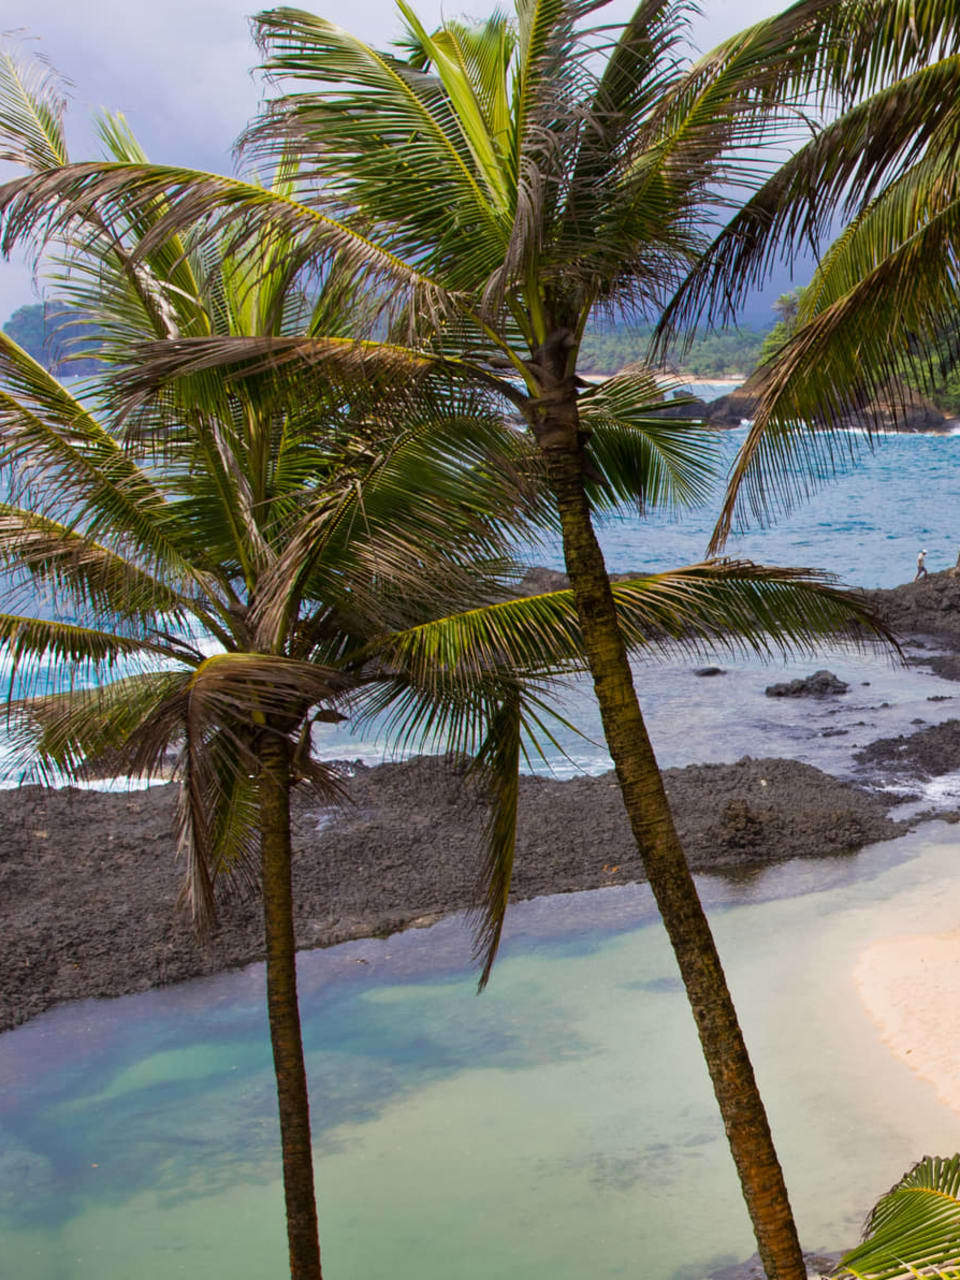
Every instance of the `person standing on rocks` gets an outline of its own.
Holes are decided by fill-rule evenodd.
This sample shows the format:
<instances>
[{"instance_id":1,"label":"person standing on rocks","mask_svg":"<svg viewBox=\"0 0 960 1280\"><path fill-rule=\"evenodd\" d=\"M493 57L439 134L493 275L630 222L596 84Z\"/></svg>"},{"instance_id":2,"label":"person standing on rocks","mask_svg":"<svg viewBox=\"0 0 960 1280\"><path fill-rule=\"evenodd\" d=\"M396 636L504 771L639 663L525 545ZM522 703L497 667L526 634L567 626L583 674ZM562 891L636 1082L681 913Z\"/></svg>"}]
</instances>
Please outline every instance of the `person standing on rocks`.
<instances>
[{"instance_id":1,"label":"person standing on rocks","mask_svg":"<svg viewBox=\"0 0 960 1280\"><path fill-rule=\"evenodd\" d=\"M914 581L917 581L928 576L928 572L925 566L925 557L927 553L926 549L922 549L918 555L917 560L917 569ZM957 561L960 562L960 556Z\"/></svg>"}]
</instances>

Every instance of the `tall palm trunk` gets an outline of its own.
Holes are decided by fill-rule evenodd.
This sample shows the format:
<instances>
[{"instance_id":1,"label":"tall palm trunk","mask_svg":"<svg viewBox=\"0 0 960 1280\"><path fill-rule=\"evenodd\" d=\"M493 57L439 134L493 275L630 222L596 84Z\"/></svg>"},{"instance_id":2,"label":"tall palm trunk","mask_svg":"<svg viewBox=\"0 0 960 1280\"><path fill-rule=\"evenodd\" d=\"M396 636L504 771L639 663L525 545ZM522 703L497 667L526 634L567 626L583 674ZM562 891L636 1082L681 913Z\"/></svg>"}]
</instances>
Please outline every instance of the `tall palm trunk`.
<instances>
[{"instance_id":1,"label":"tall palm trunk","mask_svg":"<svg viewBox=\"0 0 960 1280\"><path fill-rule=\"evenodd\" d=\"M260 750L260 803L262 882L266 951L267 1005L277 1089L282 1149L283 1175L291 1280L322 1280L314 1183L308 1096L297 995L294 939L289 806L290 774L287 743L280 735L264 734Z\"/></svg>"},{"instance_id":2,"label":"tall palm trunk","mask_svg":"<svg viewBox=\"0 0 960 1280\"><path fill-rule=\"evenodd\" d=\"M584 457L577 424L576 393L571 381L559 369L541 403L534 429L544 451L561 522L564 552L607 743L615 766L633 834L681 972L768 1280L807 1280L805 1268L784 1180L757 1085L716 947L677 834L658 767L643 720L617 618L607 570L594 530L584 488Z\"/></svg>"}]
</instances>

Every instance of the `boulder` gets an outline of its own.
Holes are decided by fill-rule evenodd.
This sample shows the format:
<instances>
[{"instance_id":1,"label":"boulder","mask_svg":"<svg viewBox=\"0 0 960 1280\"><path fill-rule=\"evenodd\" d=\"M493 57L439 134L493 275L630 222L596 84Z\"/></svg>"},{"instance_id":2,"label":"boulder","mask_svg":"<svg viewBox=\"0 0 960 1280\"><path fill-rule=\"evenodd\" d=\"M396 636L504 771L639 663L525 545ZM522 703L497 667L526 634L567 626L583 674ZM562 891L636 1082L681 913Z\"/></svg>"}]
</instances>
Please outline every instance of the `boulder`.
<instances>
[{"instance_id":1,"label":"boulder","mask_svg":"<svg viewBox=\"0 0 960 1280\"><path fill-rule=\"evenodd\" d=\"M849 686L829 670L820 670L810 676L768 686L765 690L766 697L822 697L842 694L848 691Z\"/></svg>"},{"instance_id":2,"label":"boulder","mask_svg":"<svg viewBox=\"0 0 960 1280\"><path fill-rule=\"evenodd\" d=\"M912 388L899 386L868 404L862 413L852 413L842 418L840 425L852 428L868 427L872 430L889 431L942 433L951 429L952 421L930 401Z\"/></svg>"},{"instance_id":3,"label":"boulder","mask_svg":"<svg viewBox=\"0 0 960 1280\"><path fill-rule=\"evenodd\" d=\"M756 411L757 397L748 391L740 388L707 404L707 420L712 427L739 427L743 421L752 419Z\"/></svg>"},{"instance_id":4,"label":"boulder","mask_svg":"<svg viewBox=\"0 0 960 1280\"><path fill-rule=\"evenodd\" d=\"M663 407L652 411L650 416L661 418L681 420L702 421L707 418L708 410L707 402L698 397L689 397L683 396L679 401L675 400L668 402Z\"/></svg>"}]
</instances>

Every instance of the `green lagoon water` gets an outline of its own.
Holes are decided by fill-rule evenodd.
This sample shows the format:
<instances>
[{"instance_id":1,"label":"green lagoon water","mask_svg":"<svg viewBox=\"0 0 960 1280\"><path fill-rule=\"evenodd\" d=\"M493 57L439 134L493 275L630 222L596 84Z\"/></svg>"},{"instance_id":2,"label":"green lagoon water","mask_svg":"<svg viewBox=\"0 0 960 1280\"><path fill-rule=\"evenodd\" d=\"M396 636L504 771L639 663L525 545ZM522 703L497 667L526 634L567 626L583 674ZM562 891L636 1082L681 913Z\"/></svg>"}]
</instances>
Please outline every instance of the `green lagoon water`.
<instances>
[{"instance_id":1,"label":"green lagoon water","mask_svg":"<svg viewBox=\"0 0 960 1280\"><path fill-rule=\"evenodd\" d=\"M585 1280L689 1280L752 1253L752 1240L688 1011L646 888L636 887L538 900L511 909L511 934L489 992L477 999L468 967L469 940L460 920L300 957L325 1271L334 1280ZM264 1025L262 968L254 968L135 997L65 1006L0 1039L0 1276L28 1280L158 1280L199 1275L257 1280L284 1275L285 1259L273 1089ZM955 927L960 851L955 828L932 822L915 834L848 859L786 865L739 882L705 879L703 888L771 1116L806 1247L837 1248L853 1243L865 1208L920 1155L960 1149L960 1117L939 1104L932 1089L889 1054L860 1005L850 975L858 950L877 937Z\"/></svg>"}]
</instances>

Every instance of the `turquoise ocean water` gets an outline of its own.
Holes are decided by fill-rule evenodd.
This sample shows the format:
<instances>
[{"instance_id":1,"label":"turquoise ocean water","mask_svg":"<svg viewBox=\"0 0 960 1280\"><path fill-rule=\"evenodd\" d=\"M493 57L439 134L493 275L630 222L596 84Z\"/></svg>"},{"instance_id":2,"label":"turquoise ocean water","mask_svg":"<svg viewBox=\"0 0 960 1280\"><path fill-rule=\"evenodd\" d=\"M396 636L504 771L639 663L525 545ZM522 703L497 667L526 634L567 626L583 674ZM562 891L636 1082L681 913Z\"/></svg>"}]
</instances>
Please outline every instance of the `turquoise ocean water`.
<instances>
[{"instance_id":1,"label":"turquoise ocean water","mask_svg":"<svg viewBox=\"0 0 960 1280\"><path fill-rule=\"evenodd\" d=\"M753 1251L750 1233L673 963L645 888L635 887L523 903L512 910L504 955L487 994L475 997L466 931L460 921L300 956L325 1269L331 1280L607 1279L694 1280ZM123 999L63 1006L0 1039L0 1276L46 1280L155 1280L207 1274L242 1280L282 1277L285 1265L276 1127L259 965L242 971ZM835 1249L853 1241L865 1208L920 1154L960 1148L960 1119L889 1053L858 1003L850 973L864 944L892 934L954 928L958 884L956 828L930 822L914 834L847 859L783 866L736 882L707 877L702 884L768 1105L806 1246ZM688 663L641 664L637 675L656 747L665 764L766 754L793 755L843 774L860 742L951 714L952 687L919 668L897 669L886 658L833 654L795 661L786 674L829 665L852 684L840 707L788 708L763 697L763 686L784 671L721 655L726 677L699 680ZM932 569L954 563L960 535L955 519L960 438L894 437L863 465L771 531L751 533L729 549L765 561L825 567L850 582L888 586L909 578L921 544ZM682 523L619 521L604 530L611 569L650 569L699 559L712 521L707 511ZM377 735L339 732L317 743L326 755L378 757ZM605 767L602 745L572 739L557 772ZM568 690L566 706L594 739L597 724L585 689Z\"/></svg>"}]
</instances>

